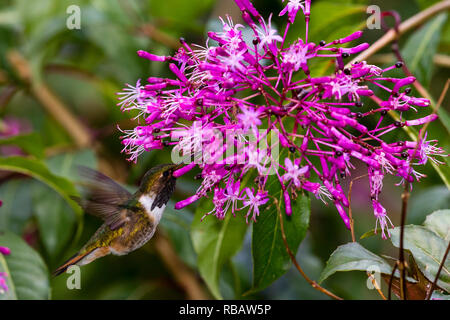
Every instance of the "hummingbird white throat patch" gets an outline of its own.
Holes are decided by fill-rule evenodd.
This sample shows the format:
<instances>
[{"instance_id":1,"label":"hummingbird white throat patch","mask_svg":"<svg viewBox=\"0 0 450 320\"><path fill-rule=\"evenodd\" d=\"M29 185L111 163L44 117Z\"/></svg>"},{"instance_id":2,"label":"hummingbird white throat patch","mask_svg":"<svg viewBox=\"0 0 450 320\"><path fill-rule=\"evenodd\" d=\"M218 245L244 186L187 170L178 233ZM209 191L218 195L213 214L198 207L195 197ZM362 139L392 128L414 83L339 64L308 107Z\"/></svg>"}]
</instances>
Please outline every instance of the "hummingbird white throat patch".
<instances>
[{"instance_id":1,"label":"hummingbird white throat patch","mask_svg":"<svg viewBox=\"0 0 450 320\"><path fill-rule=\"evenodd\" d=\"M166 205L164 205L160 208L157 206L152 209L152 205L155 199L154 195L151 196L147 195L142 195L139 199L139 201L142 205L146 212L149 217L154 220L156 224L158 224L160 220L165 209Z\"/></svg>"}]
</instances>

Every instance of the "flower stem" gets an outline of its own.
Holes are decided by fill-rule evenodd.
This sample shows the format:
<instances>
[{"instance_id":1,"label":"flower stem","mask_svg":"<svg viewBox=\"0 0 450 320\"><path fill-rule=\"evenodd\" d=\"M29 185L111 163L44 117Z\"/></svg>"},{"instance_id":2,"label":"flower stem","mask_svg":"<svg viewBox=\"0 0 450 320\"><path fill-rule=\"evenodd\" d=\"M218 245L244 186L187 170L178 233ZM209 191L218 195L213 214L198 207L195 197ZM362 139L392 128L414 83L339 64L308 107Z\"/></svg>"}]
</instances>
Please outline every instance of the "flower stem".
<instances>
[{"instance_id":1,"label":"flower stem","mask_svg":"<svg viewBox=\"0 0 450 320\"><path fill-rule=\"evenodd\" d=\"M400 234L399 257L399 261L398 266L400 273L400 298L403 300L407 300L406 291L406 266L404 252L404 229L406 220L407 210L407 206L410 194L408 188L409 190L409 183L405 182L404 190L402 194L402 205Z\"/></svg>"},{"instance_id":2,"label":"flower stem","mask_svg":"<svg viewBox=\"0 0 450 320\"><path fill-rule=\"evenodd\" d=\"M288 245L287 240L284 229L284 224L282 215L281 210L279 205L279 201L275 198L273 198L274 203L276 206L280 221L281 231L283 241L288 254L291 260L295 266L296 268L306 281L315 289L325 294L334 299L338 300L342 300L344 299L340 297L322 287L315 281L310 279L305 273L298 263L295 257L295 256L290 249Z\"/></svg>"},{"instance_id":3,"label":"flower stem","mask_svg":"<svg viewBox=\"0 0 450 320\"><path fill-rule=\"evenodd\" d=\"M395 270L396 271L398 267L398 263L396 263L393 268L392 272L389 279L388 290L388 300L391 300L391 296L393 280L395 274Z\"/></svg>"}]
</instances>

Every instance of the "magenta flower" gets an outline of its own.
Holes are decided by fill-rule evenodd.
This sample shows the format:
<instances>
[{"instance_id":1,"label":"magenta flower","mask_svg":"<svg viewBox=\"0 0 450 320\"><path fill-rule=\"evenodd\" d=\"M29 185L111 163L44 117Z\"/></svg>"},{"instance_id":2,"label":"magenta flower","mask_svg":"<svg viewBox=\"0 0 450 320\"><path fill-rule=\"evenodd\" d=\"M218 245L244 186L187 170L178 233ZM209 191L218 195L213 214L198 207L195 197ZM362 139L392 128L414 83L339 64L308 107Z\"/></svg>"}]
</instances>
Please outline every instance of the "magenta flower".
<instances>
[{"instance_id":1,"label":"magenta flower","mask_svg":"<svg viewBox=\"0 0 450 320\"><path fill-rule=\"evenodd\" d=\"M383 239L387 239L390 235L389 228L389 223L393 229L395 227L394 226L389 218L386 214L386 210L377 200L373 200L372 203L374 209L374 213L376 220L375 233L377 232L377 228L378 224L379 223L381 230L381 234ZM387 236L386 237L385 230L387 234Z\"/></svg>"},{"instance_id":2,"label":"magenta flower","mask_svg":"<svg viewBox=\"0 0 450 320\"><path fill-rule=\"evenodd\" d=\"M10 253L10 249L8 247L0 246L0 254L7 255L11 254Z\"/></svg>"},{"instance_id":3,"label":"magenta flower","mask_svg":"<svg viewBox=\"0 0 450 320\"><path fill-rule=\"evenodd\" d=\"M296 191L309 192L322 201L332 201L346 226L350 226L347 210L349 203L341 184L341 180L351 175L357 165L367 166L369 181L368 201L372 201L376 219L384 231L389 221L385 210L378 201L385 175L399 176L401 183L412 183L424 177L417 169L429 160L439 163L435 156L446 156L434 140L426 141L426 137L419 142L403 141L386 142L383 136L409 126L419 126L437 119L436 114L414 119L414 111L418 108L427 108L431 104L428 100L412 96L409 86L415 81L414 77L395 78L390 75L391 70L402 67L401 61L385 69L360 61L346 67L343 60L368 48L370 44L360 43L345 47L341 45L357 41L362 35L361 30L331 42L311 42L308 35L311 1L289 0L280 14L289 17L284 30L276 30L271 23L271 14L266 21L249 0L234 0L242 13L243 20L253 33L253 39L244 40L241 24L234 24L231 18L222 19L222 32L207 32L208 38L204 46L190 45L181 38L181 48L171 56L156 56L141 50L138 55L151 61L168 63L173 78L148 77L146 85L139 80L135 86L128 85L121 94L119 105L123 111L136 110L141 124L134 129L123 131L122 143L130 161L136 161L141 153L152 150L171 148L186 165L174 174L180 176L197 167L201 170L201 184L195 194L175 205L179 209L209 195L215 207L210 213L223 220L230 208L234 214L247 207L246 219L256 220L261 206L268 202L267 180L272 173L282 189L287 214L294 214L290 196ZM309 65L313 59L330 59L335 65L335 71L329 75L317 77L311 75ZM301 8L306 24L306 36L287 44L286 38ZM255 188L240 183L251 172L256 173ZM400 121L394 121L386 114L391 110L400 114ZM387 98L377 97L373 88L379 88L387 93ZM370 109L364 105L370 101Z\"/></svg>"},{"instance_id":4,"label":"magenta flower","mask_svg":"<svg viewBox=\"0 0 450 320\"><path fill-rule=\"evenodd\" d=\"M256 217L259 216L259 207L263 205L268 202L268 195L267 191L258 190L254 196L254 189L245 188L244 190L247 194L247 198L245 198L243 202L244 206L243 205L242 209L248 207L249 207L248 211L246 215L246 220L248 224L248 217L251 216L252 220L256 222Z\"/></svg>"},{"instance_id":5,"label":"magenta flower","mask_svg":"<svg viewBox=\"0 0 450 320\"><path fill-rule=\"evenodd\" d=\"M427 141L427 132L424 136L419 142L420 143L414 142L406 142L406 146L408 147L408 153L409 157L415 158L418 160L416 164L421 165L425 164L429 160L436 164L444 164L444 162L437 160L434 156L448 157L444 150L436 145L437 140L433 140Z\"/></svg>"},{"instance_id":6,"label":"magenta flower","mask_svg":"<svg viewBox=\"0 0 450 320\"><path fill-rule=\"evenodd\" d=\"M290 23L294 23L296 15L300 8L304 12L305 12L305 8L304 4L305 0L288 0L288 2L285 8L280 12L279 16L283 16L287 12L289 17L289 21Z\"/></svg>"},{"instance_id":7,"label":"magenta flower","mask_svg":"<svg viewBox=\"0 0 450 320\"><path fill-rule=\"evenodd\" d=\"M6 282L7 273L3 272L0 272L0 294L4 294L9 289Z\"/></svg>"},{"instance_id":8,"label":"magenta flower","mask_svg":"<svg viewBox=\"0 0 450 320\"><path fill-rule=\"evenodd\" d=\"M5 272L0 272L0 294L2 294L9 290L6 282L7 273ZM9 248L8 247L0 246L0 254L5 255L9 255L11 252Z\"/></svg>"},{"instance_id":9,"label":"magenta flower","mask_svg":"<svg viewBox=\"0 0 450 320\"><path fill-rule=\"evenodd\" d=\"M6 138L29 133L31 130L31 125L27 121L18 118L10 117L6 117L0 120L0 138ZM23 155L24 153L21 148L12 145L8 146L0 146L0 153L6 156Z\"/></svg>"},{"instance_id":10,"label":"magenta flower","mask_svg":"<svg viewBox=\"0 0 450 320\"><path fill-rule=\"evenodd\" d=\"M309 169L309 167L307 166L300 168L299 167L300 159L298 159L294 160L294 164L289 158L285 158L285 167L286 173L282 176L282 180L283 182L292 181L292 183L296 186L294 187L300 188L302 183L302 179Z\"/></svg>"}]
</instances>

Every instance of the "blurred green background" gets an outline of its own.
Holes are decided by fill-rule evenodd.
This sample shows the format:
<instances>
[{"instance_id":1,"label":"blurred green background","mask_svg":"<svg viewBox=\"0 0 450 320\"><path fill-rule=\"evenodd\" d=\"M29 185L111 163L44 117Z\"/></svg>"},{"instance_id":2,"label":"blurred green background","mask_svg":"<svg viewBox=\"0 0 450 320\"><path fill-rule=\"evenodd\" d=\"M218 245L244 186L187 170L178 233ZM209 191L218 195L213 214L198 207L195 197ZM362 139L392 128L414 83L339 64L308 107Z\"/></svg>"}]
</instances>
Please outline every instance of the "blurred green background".
<instances>
[{"instance_id":1,"label":"blurred green background","mask_svg":"<svg viewBox=\"0 0 450 320\"><path fill-rule=\"evenodd\" d=\"M78 181L74 165L83 165L98 169L132 188L137 185L144 172L154 165L171 161L169 152L152 151L141 156L137 164L129 163L121 152L120 133L117 128L129 129L135 126L129 114L120 112L115 95L128 83L151 76L169 75L167 65L148 61L137 56L135 51L142 49L160 55L172 54L179 44L177 39L182 36L190 43L204 44L206 32L220 27L218 16L232 15L235 21L240 21L238 9L232 0L164 0L122 0L0 0L0 135L7 138L15 136L26 137L20 141L1 142L0 151L4 157L12 155L30 155L51 172L72 182ZM190 227L195 209L193 205L181 211L173 211L173 202L194 193L199 184L193 177L197 172L182 178L161 223L159 236L170 243L179 263L175 268L168 265L162 249L152 241L139 250L123 257L108 256L82 268L81 290L69 290L66 286L66 275L50 279L51 299L180 299L190 297L189 280L197 283L207 297L211 297L197 270L197 257L190 238ZM17 234L39 253L50 272L80 248L101 223L98 219L85 215L70 205L45 180L32 178L27 172L0 171L0 178L0 229ZM438 1L422 0L360 1L342 0L335 1L313 0L311 41L331 40L365 28L364 41L372 43L384 34L383 30L365 30L367 4L378 4L382 10L397 10L403 21ZM231 299L327 299L328 297L311 288L293 268L264 291L243 296L251 287L252 273L250 226L242 248L232 260L225 264L220 276L220 286L223 297ZM351 237L334 208L313 200L310 229L296 256L311 279L318 279L327 259L337 246L349 242ZM437 101L450 74L450 21L442 15L442 23L435 38L420 58L422 65L417 71L425 87ZM449 207L450 193L429 163L422 170L428 177L414 185L408 212L408 223L422 224L425 216L436 209ZM380 299L376 292L366 288L367 276L362 272L337 273L323 285L346 299ZM375 220L367 199L367 179L355 182L352 198L357 238L375 226ZM397 179L386 179L382 196L383 203L395 225L399 225L402 187L396 187ZM274 11L273 23L281 28L285 20L277 16L284 6L281 0L254 0L255 5L265 18ZM398 250L378 236L361 240L362 245L376 253L395 256ZM439 139L439 144L448 151L450 142L448 130L440 121L430 124L428 137ZM415 45L411 39L422 31L418 28L402 36L399 43L405 59L414 59ZM81 10L81 29L69 30L66 25L67 7L77 5ZM396 61L389 45L368 61L380 65L390 65ZM294 27L300 37L304 32L304 24L299 17ZM448 111L448 94L441 108ZM353 177L365 173L361 166ZM185 271L188 275L188 280L179 275Z\"/></svg>"}]
</instances>

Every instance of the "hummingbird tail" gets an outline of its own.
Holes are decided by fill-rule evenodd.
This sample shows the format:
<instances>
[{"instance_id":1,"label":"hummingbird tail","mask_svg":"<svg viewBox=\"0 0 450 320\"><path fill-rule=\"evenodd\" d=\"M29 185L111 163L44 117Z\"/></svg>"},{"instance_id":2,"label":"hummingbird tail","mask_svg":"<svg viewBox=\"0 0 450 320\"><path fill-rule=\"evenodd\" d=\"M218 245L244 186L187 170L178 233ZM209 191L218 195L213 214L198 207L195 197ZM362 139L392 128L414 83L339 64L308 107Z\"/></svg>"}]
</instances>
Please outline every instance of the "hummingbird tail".
<instances>
[{"instance_id":1,"label":"hummingbird tail","mask_svg":"<svg viewBox=\"0 0 450 320\"><path fill-rule=\"evenodd\" d=\"M85 254L81 254L77 253L71 257L58 268L53 272L53 276L57 276L66 271L68 267L77 263L78 262L90 252L86 252Z\"/></svg>"},{"instance_id":2,"label":"hummingbird tail","mask_svg":"<svg viewBox=\"0 0 450 320\"><path fill-rule=\"evenodd\" d=\"M89 263L96 259L104 256L110 253L109 247L101 247L99 248L95 248L89 251L81 253L79 252L70 258L62 265L53 272L53 276L57 276L63 273L72 265L84 265Z\"/></svg>"}]
</instances>

